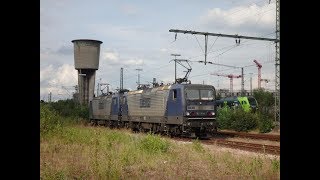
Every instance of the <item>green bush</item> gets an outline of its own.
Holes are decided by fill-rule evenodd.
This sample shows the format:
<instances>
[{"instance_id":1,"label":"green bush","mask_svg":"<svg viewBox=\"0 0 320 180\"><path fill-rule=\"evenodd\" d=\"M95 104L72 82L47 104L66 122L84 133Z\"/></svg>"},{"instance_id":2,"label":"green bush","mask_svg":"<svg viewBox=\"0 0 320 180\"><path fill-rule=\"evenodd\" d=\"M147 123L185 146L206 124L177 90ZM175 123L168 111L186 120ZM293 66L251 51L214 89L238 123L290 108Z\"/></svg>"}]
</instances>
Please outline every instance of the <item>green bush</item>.
<instances>
[{"instance_id":1,"label":"green bush","mask_svg":"<svg viewBox=\"0 0 320 180\"><path fill-rule=\"evenodd\" d=\"M41 135L45 135L49 133L60 129L62 125L61 118L58 114L57 112L50 108L50 106L46 104L40 104L40 133Z\"/></svg>"},{"instance_id":2,"label":"green bush","mask_svg":"<svg viewBox=\"0 0 320 180\"><path fill-rule=\"evenodd\" d=\"M160 137L159 135L147 134L147 136L146 136L141 140L139 145L140 149L145 151L149 153L163 153L168 151L169 146L169 142L166 140Z\"/></svg>"},{"instance_id":3,"label":"green bush","mask_svg":"<svg viewBox=\"0 0 320 180\"><path fill-rule=\"evenodd\" d=\"M259 132L262 133L266 133L271 131L274 127L272 118L270 118L266 115L260 114L259 116L259 120L258 124Z\"/></svg>"},{"instance_id":4,"label":"green bush","mask_svg":"<svg viewBox=\"0 0 320 180\"><path fill-rule=\"evenodd\" d=\"M217 110L217 118L218 128L223 129L229 129L231 126L231 115L232 109L231 109L227 106L220 108Z\"/></svg>"},{"instance_id":5,"label":"green bush","mask_svg":"<svg viewBox=\"0 0 320 180\"><path fill-rule=\"evenodd\" d=\"M274 103L275 101L273 96L271 92L269 92L262 88L258 89L254 89L253 91L253 95L254 97L257 101L258 105L258 112L259 112L265 115L272 116L274 113Z\"/></svg>"},{"instance_id":6,"label":"green bush","mask_svg":"<svg viewBox=\"0 0 320 180\"><path fill-rule=\"evenodd\" d=\"M257 126L258 121L258 117L256 114L248 112L245 112L243 109L239 108L234 110L233 110L231 114L231 126L230 128L236 131L243 131L247 132L248 131L256 128Z\"/></svg>"},{"instance_id":7,"label":"green bush","mask_svg":"<svg viewBox=\"0 0 320 180\"><path fill-rule=\"evenodd\" d=\"M248 131L253 129L257 127L258 120L258 116L254 113L246 112L242 109L241 108L231 109L228 107L225 107L218 109L217 116L218 127L221 129L229 129L237 131Z\"/></svg>"},{"instance_id":8,"label":"green bush","mask_svg":"<svg viewBox=\"0 0 320 180\"><path fill-rule=\"evenodd\" d=\"M87 105L81 105L71 99L66 99L68 100L58 100L60 101L50 103L51 107L62 116L65 117L81 118L88 119L89 117L89 109Z\"/></svg>"},{"instance_id":9,"label":"green bush","mask_svg":"<svg viewBox=\"0 0 320 180\"><path fill-rule=\"evenodd\" d=\"M217 116L218 128L221 129L226 129L238 131L243 131L245 132L258 128L260 133L266 133L271 131L274 127L273 121L272 117L271 117L266 114L258 112L259 113L246 112L244 111L240 108L232 109L228 107L222 107L224 108L219 108L217 112Z\"/></svg>"}]
</instances>

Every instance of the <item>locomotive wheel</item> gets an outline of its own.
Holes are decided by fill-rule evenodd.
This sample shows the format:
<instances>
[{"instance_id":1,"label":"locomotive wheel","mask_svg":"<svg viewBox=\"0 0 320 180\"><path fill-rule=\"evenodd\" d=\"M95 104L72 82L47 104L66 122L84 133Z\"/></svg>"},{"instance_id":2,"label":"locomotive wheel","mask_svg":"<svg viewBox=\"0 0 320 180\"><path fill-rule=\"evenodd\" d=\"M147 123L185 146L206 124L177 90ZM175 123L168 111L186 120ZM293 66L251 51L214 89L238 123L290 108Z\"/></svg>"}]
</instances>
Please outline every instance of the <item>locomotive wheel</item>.
<instances>
[{"instance_id":1,"label":"locomotive wheel","mask_svg":"<svg viewBox=\"0 0 320 180\"><path fill-rule=\"evenodd\" d=\"M130 124L126 122L125 124L125 128L128 129L130 129Z\"/></svg>"},{"instance_id":2,"label":"locomotive wheel","mask_svg":"<svg viewBox=\"0 0 320 180\"><path fill-rule=\"evenodd\" d=\"M109 121L109 125L108 125L110 129L113 129L113 123L110 119Z\"/></svg>"},{"instance_id":3,"label":"locomotive wheel","mask_svg":"<svg viewBox=\"0 0 320 180\"><path fill-rule=\"evenodd\" d=\"M97 125L95 121L94 120L90 120L90 121L89 125L92 126L96 126Z\"/></svg>"},{"instance_id":4,"label":"locomotive wheel","mask_svg":"<svg viewBox=\"0 0 320 180\"><path fill-rule=\"evenodd\" d=\"M144 128L140 125L139 126L139 132L144 132Z\"/></svg>"}]
</instances>

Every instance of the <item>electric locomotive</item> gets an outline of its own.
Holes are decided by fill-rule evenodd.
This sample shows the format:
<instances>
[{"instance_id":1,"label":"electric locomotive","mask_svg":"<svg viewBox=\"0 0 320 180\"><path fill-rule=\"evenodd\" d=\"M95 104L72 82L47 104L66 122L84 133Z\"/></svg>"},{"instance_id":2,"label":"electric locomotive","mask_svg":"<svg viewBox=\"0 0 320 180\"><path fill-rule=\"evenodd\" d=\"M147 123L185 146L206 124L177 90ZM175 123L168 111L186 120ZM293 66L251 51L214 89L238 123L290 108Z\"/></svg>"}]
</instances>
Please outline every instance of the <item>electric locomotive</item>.
<instances>
[{"instance_id":1,"label":"electric locomotive","mask_svg":"<svg viewBox=\"0 0 320 180\"><path fill-rule=\"evenodd\" d=\"M97 97L92 100L90 104L90 118L92 122L98 124L98 123L113 127L125 127L130 128L135 131L160 133L174 136L197 137L210 137L217 131L216 112L215 97L216 99L216 92L214 87L210 85L192 84L174 84L170 85L165 85L157 87L140 89L138 90L118 93L104 97Z\"/></svg>"}]
</instances>

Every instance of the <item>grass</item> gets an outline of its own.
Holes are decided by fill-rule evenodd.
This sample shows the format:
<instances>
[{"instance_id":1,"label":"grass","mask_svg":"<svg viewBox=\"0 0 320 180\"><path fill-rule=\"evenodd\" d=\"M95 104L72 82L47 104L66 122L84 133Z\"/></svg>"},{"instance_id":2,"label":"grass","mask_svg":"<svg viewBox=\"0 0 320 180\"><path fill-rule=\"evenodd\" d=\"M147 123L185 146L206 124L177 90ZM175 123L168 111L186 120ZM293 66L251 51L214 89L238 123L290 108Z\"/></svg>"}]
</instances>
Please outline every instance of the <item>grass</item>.
<instances>
[{"instance_id":1,"label":"grass","mask_svg":"<svg viewBox=\"0 0 320 180\"><path fill-rule=\"evenodd\" d=\"M53 131L48 135L42 135L40 141L40 179L249 179L280 179L280 161L263 155L258 157L242 156L236 156L229 152L217 151L204 147L197 139L190 143L182 144L174 142L169 139L150 134L134 134L125 130L116 130L103 127L93 127L71 124L59 127L59 131Z\"/></svg>"},{"instance_id":2,"label":"grass","mask_svg":"<svg viewBox=\"0 0 320 180\"><path fill-rule=\"evenodd\" d=\"M198 140L194 140L190 143L180 143L152 134L142 134L132 133L127 130L119 130L102 127L95 127L85 126L83 119L79 118L63 117L48 105L44 104L40 106L40 179L280 179L280 161L263 155L258 157L246 156L241 156L227 152L222 152L215 149L204 146Z\"/></svg>"}]
</instances>

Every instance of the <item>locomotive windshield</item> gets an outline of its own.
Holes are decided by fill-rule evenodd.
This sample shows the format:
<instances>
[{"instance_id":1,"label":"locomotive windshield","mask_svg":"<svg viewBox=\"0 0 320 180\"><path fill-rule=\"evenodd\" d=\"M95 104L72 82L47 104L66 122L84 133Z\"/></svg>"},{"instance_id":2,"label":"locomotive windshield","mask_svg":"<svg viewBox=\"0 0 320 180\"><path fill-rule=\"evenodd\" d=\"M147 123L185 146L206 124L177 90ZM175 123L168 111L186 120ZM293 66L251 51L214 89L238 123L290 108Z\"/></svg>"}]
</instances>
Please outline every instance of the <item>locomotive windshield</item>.
<instances>
[{"instance_id":1,"label":"locomotive windshield","mask_svg":"<svg viewBox=\"0 0 320 180\"><path fill-rule=\"evenodd\" d=\"M209 90L208 88L208 90L204 89L198 90L200 89L187 89L186 92L186 98L190 100L200 100L198 99L205 100L212 100L214 99L213 90Z\"/></svg>"}]
</instances>

